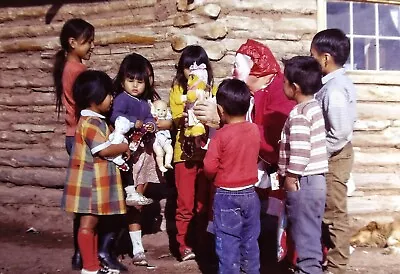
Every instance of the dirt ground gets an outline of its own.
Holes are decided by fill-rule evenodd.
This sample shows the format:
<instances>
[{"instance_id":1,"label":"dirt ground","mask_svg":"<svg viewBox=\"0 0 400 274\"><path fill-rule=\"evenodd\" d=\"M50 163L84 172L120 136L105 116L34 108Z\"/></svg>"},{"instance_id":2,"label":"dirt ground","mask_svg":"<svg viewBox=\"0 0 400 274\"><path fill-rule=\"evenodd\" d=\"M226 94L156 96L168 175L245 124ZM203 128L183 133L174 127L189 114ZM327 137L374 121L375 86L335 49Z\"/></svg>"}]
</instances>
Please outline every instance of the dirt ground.
<instances>
[{"instance_id":1,"label":"dirt ground","mask_svg":"<svg viewBox=\"0 0 400 274\"><path fill-rule=\"evenodd\" d=\"M28 273L32 274L69 273L80 273L70 269L70 259L72 252L72 234L49 233L39 232L40 233L26 232L26 228L21 228L13 224L0 224L0 274L19 274ZM129 273L141 274L150 273L207 273L207 271L200 271L196 261L180 262L170 254L168 236L166 232L159 232L154 234L146 235L142 238L146 249L149 263L155 267L151 270L144 267L133 266L130 262L129 256L123 259L123 263L129 267ZM350 267L348 273L372 273L376 274L383 273L400 273L399 269L400 255L382 255L382 249L362 248L355 250L351 258Z\"/></svg>"}]
</instances>

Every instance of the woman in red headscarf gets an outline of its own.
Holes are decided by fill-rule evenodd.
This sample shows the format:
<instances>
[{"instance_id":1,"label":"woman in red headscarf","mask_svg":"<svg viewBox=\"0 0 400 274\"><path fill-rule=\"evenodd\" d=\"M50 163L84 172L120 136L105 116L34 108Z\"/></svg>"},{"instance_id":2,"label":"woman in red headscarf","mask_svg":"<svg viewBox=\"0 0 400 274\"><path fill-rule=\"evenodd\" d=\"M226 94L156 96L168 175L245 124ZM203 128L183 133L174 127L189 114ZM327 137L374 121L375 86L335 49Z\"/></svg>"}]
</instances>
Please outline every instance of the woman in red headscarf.
<instances>
[{"instance_id":1,"label":"woman in red headscarf","mask_svg":"<svg viewBox=\"0 0 400 274\"><path fill-rule=\"evenodd\" d=\"M283 199L283 192L277 192L271 191L270 184L271 180L269 175L276 172L279 155L279 145L280 135L284 124L291 110L296 103L288 100L283 91L283 75L277 61L268 47L259 42L249 39L246 43L241 45L237 52L232 76L246 82L253 96L250 107L248 112L247 119L257 125L260 131L261 139L261 146L259 154L259 176L260 182L259 187L268 188L265 190L259 189L260 198L263 200L262 205L262 230L260 238L260 242L261 260L267 260L273 263L276 259L277 249L276 251L277 218L270 215L278 213L271 210L272 206L268 209L268 200L272 201L271 196L279 199ZM195 108L195 114L199 120L212 127L219 127L219 117L216 111L216 106L208 102L198 102Z\"/></svg>"}]
</instances>

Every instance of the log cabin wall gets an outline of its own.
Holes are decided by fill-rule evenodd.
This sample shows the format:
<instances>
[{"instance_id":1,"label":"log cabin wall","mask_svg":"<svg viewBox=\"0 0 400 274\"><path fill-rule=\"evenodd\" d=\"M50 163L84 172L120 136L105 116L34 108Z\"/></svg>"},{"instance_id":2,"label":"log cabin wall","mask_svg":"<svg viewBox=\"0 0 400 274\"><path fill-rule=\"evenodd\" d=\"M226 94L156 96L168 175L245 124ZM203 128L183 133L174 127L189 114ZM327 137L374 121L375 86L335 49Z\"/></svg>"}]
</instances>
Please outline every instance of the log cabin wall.
<instances>
[{"instance_id":1,"label":"log cabin wall","mask_svg":"<svg viewBox=\"0 0 400 274\"><path fill-rule=\"evenodd\" d=\"M261 0L257 1L233 0L198 1L190 4L181 0L124 0L102 1L67 1L51 4L58 1L4 1L0 6L0 184L0 216L5 220L15 221L40 229L51 229L70 231L69 218L59 209L59 205L67 161L67 155L64 148L64 116L57 117L53 92L52 71L53 55L60 49L58 36L64 21L74 17L81 17L94 25L96 30L94 54L86 64L90 68L103 70L114 77L125 54L136 52L147 57L154 66L156 90L167 100L170 85L175 73L175 67L182 49L188 44L200 44L205 48L212 62L216 82L230 75L236 49L250 37L268 45L279 60L301 54L308 55L311 40L317 29L317 0ZM356 149L355 177L362 190L372 197L377 193L398 188L398 149L399 139L398 104L399 80L395 76L376 78L356 74L353 78L359 87L359 123L354 142ZM360 203L368 208L369 204L363 200L354 200L352 207L357 208ZM398 197L392 193L385 192L394 203ZM392 203L381 209L394 210ZM354 213L361 214L365 213L363 209ZM377 198L375 205L382 205Z\"/></svg>"}]
</instances>

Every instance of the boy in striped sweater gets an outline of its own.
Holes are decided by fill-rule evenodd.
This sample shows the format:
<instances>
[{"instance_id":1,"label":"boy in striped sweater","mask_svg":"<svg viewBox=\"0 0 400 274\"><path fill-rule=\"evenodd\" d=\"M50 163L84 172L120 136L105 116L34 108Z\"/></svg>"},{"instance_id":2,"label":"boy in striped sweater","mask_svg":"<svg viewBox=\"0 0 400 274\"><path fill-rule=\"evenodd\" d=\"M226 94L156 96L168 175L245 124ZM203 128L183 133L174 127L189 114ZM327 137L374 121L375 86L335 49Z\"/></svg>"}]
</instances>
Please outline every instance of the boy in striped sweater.
<instances>
[{"instance_id":1,"label":"boy in striped sweater","mask_svg":"<svg viewBox=\"0 0 400 274\"><path fill-rule=\"evenodd\" d=\"M290 233L293 239L297 253L296 273L309 273L318 274L323 273L322 266L321 228L325 205L326 195L326 187L325 174L328 170L328 164L324 118L318 102L314 99L314 95L322 86L321 78L322 72L319 64L313 57L297 56L283 62L285 66L284 75L284 93L289 99L294 100L297 104L290 113L282 131L279 158L279 168L278 172L282 179L284 188L287 196L286 207Z\"/></svg>"}]
</instances>

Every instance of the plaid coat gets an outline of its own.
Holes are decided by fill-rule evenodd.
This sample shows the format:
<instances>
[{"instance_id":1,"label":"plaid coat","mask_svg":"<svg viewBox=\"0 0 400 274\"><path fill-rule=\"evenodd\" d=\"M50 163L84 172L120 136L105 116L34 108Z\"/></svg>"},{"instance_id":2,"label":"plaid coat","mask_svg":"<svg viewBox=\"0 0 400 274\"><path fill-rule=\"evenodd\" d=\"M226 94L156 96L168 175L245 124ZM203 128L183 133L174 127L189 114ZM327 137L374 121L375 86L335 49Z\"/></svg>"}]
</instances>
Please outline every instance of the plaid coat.
<instances>
[{"instance_id":1,"label":"plaid coat","mask_svg":"<svg viewBox=\"0 0 400 274\"><path fill-rule=\"evenodd\" d=\"M120 174L118 169L114 163L98 156L97 153L101 150L107 148L110 144L108 137L110 131L105 121L103 116L91 111L86 111L86 117L83 112L78 123L75 138L75 142L73 150L70 157L67 174L66 182L64 188L61 206L66 212L86 213L101 215L124 214L126 210Z\"/></svg>"}]
</instances>

